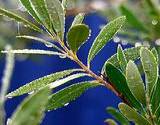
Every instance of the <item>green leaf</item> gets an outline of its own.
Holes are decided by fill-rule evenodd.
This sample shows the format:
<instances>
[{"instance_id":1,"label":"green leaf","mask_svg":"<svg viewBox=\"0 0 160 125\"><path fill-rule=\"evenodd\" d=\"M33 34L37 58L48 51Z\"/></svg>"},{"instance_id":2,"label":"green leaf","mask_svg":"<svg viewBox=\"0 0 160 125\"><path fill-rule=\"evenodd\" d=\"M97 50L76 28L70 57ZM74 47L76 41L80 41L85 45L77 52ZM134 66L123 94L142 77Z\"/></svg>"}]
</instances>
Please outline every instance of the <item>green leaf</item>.
<instances>
[{"instance_id":1,"label":"green leaf","mask_svg":"<svg viewBox=\"0 0 160 125\"><path fill-rule=\"evenodd\" d=\"M148 122L150 121L147 121L147 119L134 110L134 109L123 103L120 103L118 107L119 107L119 109L122 113L128 120L133 122L137 124L138 125L152 125Z\"/></svg>"},{"instance_id":2,"label":"green leaf","mask_svg":"<svg viewBox=\"0 0 160 125\"><path fill-rule=\"evenodd\" d=\"M49 97L49 100L47 108L49 110L57 110L55 109L60 108L69 104L69 103L77 98L88 89L91 88L92 88L97 86L101 84L99 84L92 82L85 82L81 83L75 84L65 88L64 89L59 91L55 93Z\"/></svg>"},{"instance_id":3,"label":"green leaf","mask_svg":"<svg viewBox=\"0 0 160 125\"><path fill-rule=\"evenodd\" d=\"M87 25L83 24L78 24L80 25L76 25L72 27L69 31L67 35L67 41L70 48L74 53L76 53L82 44L88 39L90 32L89 27Z\"/></svg>"},{"instance_id":4,"label":"green leaf","mask_svg":"<svg viewBox=\"0 0 160 125\"><path fill-rule=\"evenodd\" d=\"M121 5L120 8L121 13L126 16L127 22L132 26L134 27L132 28L135 28L139 30L141 30L147 32L148 31L147 28L142 24L144 23L140 21L138 17L136 17L136 15L130 10L125 6L123 5Z\"/></svg>"},{"instance_id":5,"label":"green leaf","mask_svg":"<svg viewBox=\"0 0 160 125\"><path fill-rule=\"evenodd\" d=\"M36 125L40 124L42 119L44 115L45 108L48 101L49 91L49 89L47 88L45 88L32 95L26 98L17 109L13 115L9 123L7 124L10 125Z\"/></svg>"},{"instance_id":6,"label":"green leaf","mask_svg":"<svg viewBox=\"0 0 160 125\"><path fill-rule=\"evenodd\" d=\"M106 44L110 39L113 39L111 38L115 35L125 22L126 19L125 16L120 16L122 17L117 18L114 20L108 23L101 31L93 43L93 44L89 52L88 59L88 64L89 66L91 61L98 53Z\"/></svg>"},{"instance_id":7,"label":"green leaf","mask_svg":"<svg viewBox=\"0 0 160 125\"><path fill-rule=\"evenodd\" d=\"M19 88L12 92L7 95L8 98L22 95L28 93L33 92L45 87L51 83L56 81L57 80L62 78L76 71L80 71L77 69L70 69L72 70L67 70L51 74L52 75L48 75L41 78L35 80Z\"/></svg>"},{"instance_id":8,"label":"green leaf","mask_svg":"<svg viewBox=\"0 0 160 125\"><path fill-rule=\"evenodd\" d=\"M156 110L154 114L155 114L157 121L159 121L160 123L160 105L159 105Z\"/></svg>"},{"instance_id":9,"label":"green leaf","mask_svg":"<svg viewBox=\"0 0 160 125\"><path fill-rule=\"evenodd\" d=\"M67 9L68 4L68 0L62 0L62 5L64 9L65 14Z\"/></svg>"},{"instance_id":10,"label":"green leaf","mask_svg":"<svg viewBox=\"0 0 160 125\"><path fill-rule=\"evenodd\" d=\"M144 70L146 83L146 89L148 94L150 95L152 93L153 89L153 88L157 82L158 78L158 65L155 57L151 51L146 48L141 48L140 52L141 60L142 65Z\"/></svg>"},{"instance_id":11,"label":"green leaf","mask_svg":"<svg viewBox=\"0 0 160 125\"><path fill-rule=\"evenodd\" d=\"M138 69L136 65L133 61L129 61L128 65L127 63L126 73L126 77L129 88L134 96L135 96L137 100L138 100L144 105L146 105L145 94L145 87L142 79Z\"/></svg>"},{"instance_id":12,"label":"green leaf","mask_svg":"<svg viewBox=\"0 0 160 125\"><path fill-rule=\"evenodd\" d=\"M20 0L20 1L25 8L26 8L28 12L36 21L40 23L41 22L39 18L33 9L29 0Z\"/></svg>"},{"instance_id":13,"label":"green leaf","mask_svg":"<svg viewBox=\"0 0 160 125\"><path fill-rule=\"evenodd\" d=\"M119 62L119 64L123 73L125 72L127 64L127 61L125 55L121 46L122 45L119 45L117 51L117 58Z\"/></svg>"},{"instance_id":14,"label":"green leaf","mask_svg":"<svg viewBox=\"0 0 160 125\"><path fill-rule=\"evenodd\" d=\"M107 112L113 116L121 125L130 125L129 121L116 109L111 107L108 107L107 110Z\"/></svg>"},{"instance_id":15,"label":"green leaf","mask_svg":"<svg viewBox=\"0 0 160 125\"><path fill-rule=\"evenodd\" d=\"M152 48L151 51L156 58L156 60L159 64L159 58L158 53L156 49L157 48Z\"/></svg>"},{"instance_id":16,"label":"green leaf","mask_svg":"<svg viewBox=\"0 0 160 125\"><path fill-rule=\"evenodd\" d=\"M151 100L151 107L153 112L155 112L159 106L160 104L160 97L159 99L160 91L160 78L158 78L158 80L153 90L153 95L150 97L152 97ZM159 108L159 112L160 114L160 110Z\"/></svg>"},{"instance_id":17,"label":"green leaf","mask_svg":"<svg viewBox=\"0 0 160 125\"><path fill-rule=\"evenodd\" d=\"M82 24L82 23L84 19L85 14L83 13L79 13L74 19L73 23L72 21L72 26L70 27L76 26L74 25Z\"/></svg>"},{"instance_id":18,"label":"green leaf","mask_svg":"<svg viewBox=\"0 0 160 125\"><path fill-rule=\"evenodd\" d=\"M40 20L46 28L50 31L52 31L52 24L47 10L46 5L44 1L45 0L30 0L31 6Z\"/></svg>"},{"instance_id":19,"label":"green leaf","mask_svg":"<svg viewBox=\"0 0 160 125\"><path fill-rule=\"evenodd\" d=\"M108 78L109 78L109 80L116 89L117 90L127 99L132 106L139 110L142 110L142 107L139 101L137 101L137 100L133 95L130 90L127 84L126 78L125 77L120 70L119 71L116 67L109 63L106 64L105 73L106 73Z\"/></svg>"},{"instance_id":20,"label":"green leaf","mask_svg":"<svg viewBox=\"0 0 160 125\"><path fill-rule=\"evenodd\" d=\"M105 123L107 123L107 125L119 125L112 119L107 119L106 118Z\"/></svg>"},{"instance_id":21,"label":"green leaf","mask_svg":"<svg viewBox=\"0 0 160 125\"><path fill-rule=\"evenodd\" d=\"M54 29L59 37L60 37L60 38L63 42L64 32L65 14L62 6L60 1L58 0L45 0L47 7L47 9L49 13L50 18L52 22Z\"/></svg>"},{"instance_id":22,"label":"green leaf","mask_svg":"<svg viewBox=\"0 0 160 125\"><path fill-rule=\"evenodd\" d=\"M41 32L41 29L32 23L22 17L21 17L18 15L9 11L2 8L0 8L0 15L5 16L9 18L18 22L20 22L24 24L26 26L36 31Z\"/></svg>"}]
</instances>

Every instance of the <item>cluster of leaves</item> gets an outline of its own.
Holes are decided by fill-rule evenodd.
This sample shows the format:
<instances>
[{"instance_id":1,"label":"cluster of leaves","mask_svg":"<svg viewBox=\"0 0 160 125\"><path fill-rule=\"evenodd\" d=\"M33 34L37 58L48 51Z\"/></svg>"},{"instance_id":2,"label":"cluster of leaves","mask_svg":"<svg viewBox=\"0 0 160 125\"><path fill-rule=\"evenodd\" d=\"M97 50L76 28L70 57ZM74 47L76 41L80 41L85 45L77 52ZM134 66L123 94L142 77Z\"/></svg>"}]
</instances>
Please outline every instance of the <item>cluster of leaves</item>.
<instances>
[{"instance_id":1,"label":"cluster of leaves","mask_svg":"<svg viewBox=\"0 0 160 125\"><path fill-rule=\"evenodd\" d=\"M125 41L133 45L140 46L144 45L147 46L155 47L158 51L159 53L159 41L160 31L159 33L160 25L160 18L159 20L160 12L160 5L158 0L148 0L130 1L128 0L124 2L121 2L121 4L115 7L116 6L112 6L109 8L107 8L105 12L102 12L106 15L111 19L115 16L121 15L125 15L127 19L127 23L123 29L123 30L120 31L118 36L121 40L122 42ZM115 39L115 43L117 41L121 41L119 39Z\"/></svg>"},{"instance_id":2,"label":"cluster of leaves","mask_svg":"<svg viewBox=\"0 0 160 125\"><path fill-rule=\"evenodd\" d=\"M122 94L126 101L126 103L121 103L118 105L119 111L117 109L110 107L107 108L107 111L120 123L124 125L130 125L131 120L134 124L141 125L156 125L160 124L159 108L160 102L160 101L157 95L159 94L159 72L158 55L156 49L154 49L150 50L144 47L138 48L131 48L123 51L121 47L119 45L117 52L117 54L110 58L106 63L103 70L104 70L106 75L115 88ZM107 119L106 122L110 125L115 125L117 124L114 120L110 119ZM140 72L136 64L141 62L143 70L144 71ZM146 76L144 77L142 79L142 76Z\"/></svg>"}]
</instances>

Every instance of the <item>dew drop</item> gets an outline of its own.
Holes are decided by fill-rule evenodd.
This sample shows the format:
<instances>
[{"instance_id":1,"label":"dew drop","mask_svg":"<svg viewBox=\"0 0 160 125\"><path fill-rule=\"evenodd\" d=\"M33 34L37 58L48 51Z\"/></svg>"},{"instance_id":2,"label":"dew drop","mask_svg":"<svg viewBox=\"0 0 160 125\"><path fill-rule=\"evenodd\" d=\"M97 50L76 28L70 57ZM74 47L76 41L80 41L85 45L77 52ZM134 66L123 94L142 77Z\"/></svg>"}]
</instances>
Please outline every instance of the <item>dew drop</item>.
<instances>
[{"instance_id":1,"label":"dew drop","mask_svg":"<svg viewBox=\"0 0 160 125\"><path fill-rule=\"evenodd\" d=\"M30 95L34 93L34 91L32 91L28 93Z\"/></svg>"},{"instance_id":2,"label":"dew drop","mask_svg":"<svg viewBox=\"0 0 160 125\"><path fill-rule=\"evenodd\" d=\"M68 103L67 103L63 106L68 106L70 104Z\"/></svg>"},{"instance_id":3,"label":"dew drop","mask_svg":"<svg viewBox=\"0 0 160 125\"><path fill-rule=\"evenodd\" d=\"M51 110L48 110L49 113Z\"/></svg>"},{"instance_id":4,"label":"dew drop","mask_svg":"<svg viewBox=\"0 0 160 125\"><path fill-rule=\"evenodd\" d=\"M129 43L125 40L122 40L121 44L122 42L122 45L127 45Z\"/></svg>"},{"instance_id":5,"label":"dew drop","mask_svg":"<svg viewBox=\"0 0 160 125\"><path fill-rule=\"evenodd\" d=\"M158 24L158 20L154 20L156 19L152 20L152 25L157 25Z\"/></svg>"},{"instance_id":6,"label":"dew drop","mask_svg":"<svg viewBox=\"0 0 160 125\"><path fill-rule=\"evenodd\" d=\"M10 99L14 98L11 96L6 97L9 99Z\"/></svg>"},{"instance_id":7,"label":"dew drop","mask_svg":"<svg viewBox=\"0 0 160 125\"><path fill-rule=\"evenodd\" d=\"M7 120L7 125L10 125L12 121L10 118L8 119Z\"/></svg>"},{"instance_id":8,"label":"dew drop","mask_svg":"<svg viewBox=\"0 0 160 125\"><path fill-rule=\"evenodd\" d=\"M118 37L114 37L113 40L115 43L119 43L120 42L120 38Z\"/></svg>"},{"instance_id":9,"label":"dew drop","mask_svg":"<svg viewBox=\"0 0 160 125\"><path fill-rule=\"evenodd\" d=\"M139 47L143 45L142 44L141 42L136 42L135 45L135 47Z\"/></svg>"},{"instance_id":10,"label":"dew drop","mask_svg":"<svg viewBox=\"0 0 160 125\"><path fill-rule=\"evenodd\" d=\"M45 44L45 46L49 48L53 47L52 44Z\"/></svg>"},{"instance_id":11,"label":"dew drop","mask_svg":"<svg viewBox=\"0 0 160 125\"><path fill-rule=\"evenodd\" d=\"M64 59L68 57L65 55L62 55L58 56L62 59Z\"/></svg>"},{"instance_id":12,"label":"dew drop","mask_svg":"<svg viewBox=\"0 0 160 125\"><path fill-rule=\"evenodd\" d=\"M160 39L157 39L155 42L155 44L160 46Z\"/></svg>"}]
</instances>

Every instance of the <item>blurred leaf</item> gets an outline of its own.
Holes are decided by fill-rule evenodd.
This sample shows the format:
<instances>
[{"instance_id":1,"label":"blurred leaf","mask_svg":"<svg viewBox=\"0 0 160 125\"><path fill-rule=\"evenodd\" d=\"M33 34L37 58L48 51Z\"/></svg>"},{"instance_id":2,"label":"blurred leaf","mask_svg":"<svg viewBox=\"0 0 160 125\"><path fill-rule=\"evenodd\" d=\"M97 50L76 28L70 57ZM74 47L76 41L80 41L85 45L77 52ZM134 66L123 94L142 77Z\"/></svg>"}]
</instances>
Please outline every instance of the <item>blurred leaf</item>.
<instances>
[{"instance_id":1,"label":"blurred leaf","mask_svg":"<svg viewBox=\"0 0 160 125\"><path fill-rule=\"evenodd\" d=\"M57 110L55 109L60 108L69 104L69 103L77 98L88 89L91 88L95 87L99 85L100 85L100 84L92 82L85 82L81 83L75 84L65 88L64 89L59 91L55 93L49 97L49 102L47 108L49 110Z\"/></svg>"},{"instance_id":2,"label":"blurred leaf","mask_svg":"<svg viewBox=\"0 0 160 125\"><path fill-rule=\"evenodd\" d=\"M32 23L22 17L21 17L18 15L9 11L2 8L0 8L0 15L5 16L9 18L18 22L20 22L24 24L26 26L36 31L41 32L41 29Z\"/></svg>"},{"instance_id":3,"label":"blurred leaf","mask_svg":"<svg viewBox=\"0 0 160 125\"><path fill-rule=\"evenodd\" d=\"M144 70L146 83L146 89L149 95L151 95L153 90L153 88L156 84L158 79L158 65L156 59L156 58L151 51L146 48L141 48L140 52L141 60L142 65Z\"/></svg>"},{"instance_id":4,"label":"blurred leaf","mask_svg":"<svg viewBox=\"0 0 160 125\"><path fill-rule=\"evenodd\" d=\"M119 62L119 64L123 73L125 72L127 64L127 61L125 55L121 46L122 45L119 45L117 51L117 58Z\"/></svg>"},{"instance_id":5,"label":"blurred leaf","mask_svg":"<svg viewBox=\"0 0 160 125\"><path fill-rule=\"evenodd\" d=\"M118 122L120 122L121 125L130 125L129 121L116 109L111 107L108 107L107 110L107 112L113 116Z\"/></svg>"},{"instance_id":6,"label":"blurred leaf","mask_svg":"<svg viewBox=\"0 0 160 125\"><path fill-rule=\"evenodd\" d=\"M62 6L60 1L58 0L44 0L46 1L47 9L49 13L50 18L53 25L54 29L59 37L60 37L60 38L63 42L64 32L65 18L65 14Z\"/></svg>"},{"instance_id":7,"label":"blurred leaf","mask_svg":"<svg viewBox=\"0 0 160 125\"><path fill-rule=\"evenodd\" d=\"M106 118L105 123L107 123L107 125L119 125L112 119L107 119Z\"/></svg>"},{"instance_id":8,"label":"blurred leaf","mask_svg":"<svg viewBox=\"0 0 160 125\"><path fill-rule=\"evenodd\" d=\"M45 87L49 84L56 81L57 80L62 78L76 71L79 71L79 69L70 69L72 70L67 70L59 72L54 73L50 75L45 76L41 78L35 80L23 86L8 94L7 97L13 97L22 95L28 93L33 92Z\"/></svg>"},{"instance_id":9,"label":"blurred leaf","mask_svg":"<svg viewBox=\"0 0 160 125\"><path fill-rule=\"evenodd\" d=\"M138 17L137 18L135 14L134 16L134 13L125 6L123 5L120 6L120 10L123 16L124 15L125 15L128 23L134 27L132 28L138 28L136 29L141 30L147 32L148 31L147 28L142 24L144 23L140 21Z\"/></svg>"},{"instance_id":10,"label":"blurred leaf","mask_svg":"<svg viewBox=\"0 0 160 125\"><path fill-rule=\"evenodd\" d=\"M20 1L24 7L25 7L28 12L36 21L40 23L41 22L39 18L33 9L29 0L20 0Z\"/></svg>"},{"instance_id":11,"label":"blurred leaf","mask_svg":"<svg viewBox=\"0 0 160 125\"><path fill-rule=\"evenodd\" d=\"M108 23L101 31L93 43L91 48L89 52L88 59L88 65L90 65L91 60L98 54L101 49L105 46L108 41L112 39L112 38L118 31L123 25L124 24L126 19L125 16L120 16L122 17L117 18L114 20Z\"/></svg>"},{"instance_id":12,"label":"blurred leaf","mask_svg":"<svg viewBox=\"0 0 160 125\"><path fill-rule=\"evenodd\" d=\"M133 109L127 105L123 103L120 103L118 107L119 107L119 109L122 113L128 120L133 122L137 124L138 125L152 125L148 122L150 121L146 121L148 120Z\"/></svg>"},{"instance_id":13,"label":"blurred leaf","mask_svg":"<svg viewBox=\"0 0 160 125\"><path fill-rule=\"evenodd\" d=\"M107 63L105 69L105 74L106 72L108 79L109 77L109 80L113 85L116 89L118 91L127 99L132 106L139 110L142 110L142 107L139 101L137 101L137 100L133 95L130 90L127 84L127 82L124 75L123 75L121 71L116 68L116 67L109 63Z\"/></svg>"},{"instance_id":14,"label":"blurred leaf","mask_svg":"<svg viewBox=\"0 0 160 125\"><path fill-rule=\"evenodd\" d=\"M151 107L153 112L155 112L156 111L160 104L160 97L159 99L160 91L160 78L158 78L158 80L153 90L153 95L150 97L152 97L151 100ZM160 110L160 109L159 108L159 110ZM159 112L160 114L160 111Z\"/></svg>"},{"instance_id":15,"label":"blurred leaf","mask_svg":"<svg viewBox=\"0 0 160 125\"><path fill-rule=\"evenodd\" d=\"M65 14L67 9L68 4L68 0L62 0L62 5L64 9Z\"/></svg>"},{"instance_id":16,"label":"blurred leaf","mask_svg":"<svg viewBox=\"0 0 160 125\"><path fill-rule=\"evenodd\" d=\"M74 25L82 24L82 23L84 19L85 14L83 13L79 13L74 19L72 23L72 26L70 27L76 26Z\"/></svg>"},{"instance_id":17,"label":"blurred leaf","mask_svg":"<svg viewBox=\"0 0 160 125\"><path fill-rule=\"evenodd\" d=\"M89 27L87 25L83 24L80 24L73 26L69 31L67 35L67 41L70 48L74 53L76 53L80 47L88 38L90 34Z\"/></svg>"},{"instance_id":18,"label":"blurred leaf","mask_svg":"<svg viewBox=\"0 0 160 125\"><path fill-rule=\"evenodd\" d=\"M47 10L46 5L44 0L30 0L31 5L36 14L45 27L50 31L52 31L52 26L50 18Z\"/></svg>"},{"instance_id":19,"label":"blurred leaf","mask_svg":"<svg viewBox=\"0 0 160 125\"><path fill-rule=\"evenodd\" d=\"M26 98L17 109L13 115L10 122L9 121L8 125L36 125L40 124L42 119L44 115L45 108L48 101L49 91L49 89L47 88L45 88L32 95Z\"/></svg>"},{"instance_id":20,"label":"blurred leaf","mask_svg":"<svg viewBox=\"0 0 160 125\"><path fill-rule=\"evenodd\" d=\"M129 61L128 65L127 63L126 73L126 77L129 88L134 96L135 96L137 100L138 100L144 105L146 105L145 94L145 87L142 79L138 69L136 65L133 61Z\"/></svg>"}]
</instances>

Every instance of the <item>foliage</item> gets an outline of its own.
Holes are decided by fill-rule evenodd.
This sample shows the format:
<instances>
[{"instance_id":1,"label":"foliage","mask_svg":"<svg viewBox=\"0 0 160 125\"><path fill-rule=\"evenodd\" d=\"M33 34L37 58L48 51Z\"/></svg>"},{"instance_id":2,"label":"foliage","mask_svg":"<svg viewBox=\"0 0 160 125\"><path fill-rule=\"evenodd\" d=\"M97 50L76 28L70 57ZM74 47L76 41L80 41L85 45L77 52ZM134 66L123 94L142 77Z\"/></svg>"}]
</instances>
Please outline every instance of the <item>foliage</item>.
<instances>
[{"instance_id":1,"label":"foliage","mask_svg":"<svg viewBox=\"0 0 160 125\"><path fill-rule=\"evenodd\" d=\"M110 40L112 39L125 23L127 16L121 16L111 21L106 25L102 29L94 41L90 49L87 60L88 64L87 66L81 62L76 53L82 45L86 42L90 35L90 31L89 26L83 24L84 14L78 14L75 18L66 36L64 36L65 26L65 20L67 1L65 0L61 2L58 0L20 0L23 5L34 21L31 21L3 8L0 8L0 14L21 23L31 29L41 33L42 35L46 35L55 42L50 42L44 39L39 38L35 36L24 35L16 36L19 38L23 38L38 41L46 46L50 48L55 48L55 51L41 50L34 50L22 49L14 50L10 49L0 52L9 54L37 54L54 55L62 57L66 57L77 63L80 67L80 69L70 69L54 73L32 81L10 93L6 94L7 89L3 95L3 98L11 98L28 93L30 95L21 104L17 109L8 122L9 125L15 125L30 124L35 125L40 124L46 110L50 111L68 105L69 103L77 98L87 90L99 86L107 87L123 101L119 105L119 111L113 108L106 109L114 116L117 121L108 118L105 122L109 124L114 125L118 120L121 124L125 124L127 125L133 122L138 125L153 125L160 124L160 101L158 97L159 93L159 63L158 54L155 48L151 49L146 47L135 47L124 50L119 44L117 51L117 53L107 60L102 69L102 75L100 76L94 73L90 68L91 62L106 44ZM91 78L91 81L84 81L70 85L56 92L51 93L50 91L58 87L71 81L81 77L87 77ZM140 31L146 32L146 30L138 20L131 23L137 26ZM3 123L4 115L2 115L2 125ZM157 14L152 8L152 13ZM67 37L67 41L63 41L65 37ZM145 77L144 81L142 78L143 74ZM59 46L55 45L57 42Z\"/></svg>"}]
</instances>

